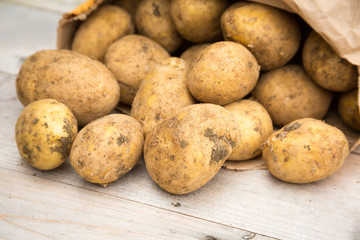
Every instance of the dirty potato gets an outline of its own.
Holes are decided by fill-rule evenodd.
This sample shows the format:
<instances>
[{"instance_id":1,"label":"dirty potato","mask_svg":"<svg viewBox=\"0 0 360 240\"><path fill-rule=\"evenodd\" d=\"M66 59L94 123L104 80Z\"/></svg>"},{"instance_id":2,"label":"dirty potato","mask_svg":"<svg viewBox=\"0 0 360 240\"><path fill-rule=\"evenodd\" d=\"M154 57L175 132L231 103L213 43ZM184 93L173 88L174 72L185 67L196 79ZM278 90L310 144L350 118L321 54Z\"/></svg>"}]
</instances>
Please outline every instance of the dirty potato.
<instances>
[{"instance_id":1,"label":"dirty potato","mask_svg":"<svg viewBox=\"0 0 360 240\"><path fill-rule=\"evenodd\" d=\"M90 182L100 184L105 186L123 176L133 168L139 159L142 152L143 142L143 133L140 124L132 117L122 114L111 114L96 120L84 127L77 136L71 149L70 158L71 165L81 177Z\"/></svg>"},{"instance_id":2,"label":"dirty potato","mask_svg":"<svg viewBox=\"0 0 360 240\"><path fill-rule=\"evenodd\" d=\"M144 79L133 101L131 112L131 116L138 120L141 123L145 136L161 121L178 109L196 103L187 88L186 81L187 71L188 73L188 67L185 61L179 58L173 57L165 60L160 64L154 67L153 71Z\"/></svg>"},{"instance_id":3,"label":"dirty potato","mask_svg":"<svg viewBox=\"0 0 360 240\"><path fill-rule=\"evenodd\" d=\"M332 94L328 91L318 86L305 72L301 66L297 65L289 65L264 73L260 78L258 83L251 94L266 108L269 113L274 124L281 127L297 119L309 117L320 119L324 117L330 105Z\"/></svg>"},{"instance_id":4,"label":"dirty potato","mask_svg":"<svg viewBox=\"0 0 360 240\"><path fill-rule=\"evenodd\" d=\"M72 144L77 134L77 121L71 111L62 103L53 99L42 99L29 104L21 113L17 121L15 129L16 142L20 155L33 167L43 170L50 170L62 165L69 155Z\"/></svg>"},{"instance_id":5,"label":"dirty potato","mask_svg":"<svg viewBox=\"0 0 360 240\"><path fill-rule=\"evenodd\" d=\"M231 153L238 143L240 138L238 123L232 114L221 106L210 104L196 104L180 109L158 124L152 132L147 136L144 147L144 154L146 167L152 179L163 189L171 193L178 194L185 194L196 190L211 180L220 169L226 159Z\"/></svg>"},{"instance_id":6,"label":"dirty potato","mask_svg":"<svg viewBox=\"0 0 360 240\"><path fill-rule=\"evenodd\" d=\"M221 15L226 8L228 4L228 0L214 0L210 1L196 0L171 0L171 15L174 21L177 30L183 38L191 42L199 43L204 42L208 42L220 39L221 35L220 21Z\"/></svg>"},{"instance_id":7,"label":"dirty potato","mask_svg":"<svg viewBox=\"0 0 360 240\"><path fill-rule=\"evenodd\" d=\"M340 130L325 123L319 120L308 118L300 119L290 123L270 136L263 146L263 158L270 173L277 178L287 182L296 183L307 183L317 181L325 178L336 172L342 165L349 152L348 143L346 137Z\"/></svg>"},{"instance_id":8,"label":"dirty potato","mask_svg":"<svg viewBox=\"0 0 360 240\"><path fill-rule=\"evenodd\" d=\"M358 91L357 89L352 91L342 93L339 100L338 105L338 111L341 118L347 125L356 130L360 131L360 118L358 102Z\"/></svg>"},{"instance_id":9,"label":"dirty potato","mask_svg":"<svg viewBox=\"0 0 360 240\"><path fill-rule=\"evenodd\" d=\"M337 91L342 92L351 90L356 88L357 84L358 76L357 68L346 60L340 57L324 39L317 33L312 31L305 42L302 54L303 66L306 71L314 81L322 87L331 91Z\"/></svg>"},{"instance_id":10,"label":"dirty potato","mask_svg":"<svg viewBox=\"0 0 360 240\"><path fill-rule=\"evenodd\" d=\"M269 114L266 110L262 105L255 101L249 100L241 100L225 105L224 108L231 112L237 120L239 124L240 128L240 133L241 137L239 145L235 148L227 160L236 161L247 160L255 157L260 155L261 151L260 147L273 132L273 128L272 121Z\"/></svg>"},{"instance_id":11,"label":"dirty potato","mask_svg":"<svg viewBox=\"0 0 360 240\"><path fill-rule=\"evenodd\" d=\"M208 43L204 44L198 44L194 45L183 52L180 57L181 58L185 60L189 66L190 66L195 59L201 54L206 47L210 46L210 44Z\"/></svg>"},{"instance_id":12,"label":"dirty potato","mask_svg":"<svg viewBox=\"0 0 360 240\"><path fill-rule=\"evenodd\" d=\"M202 54L193 62L190 68L187 80L188 87L192 95L201 102L205 102L223 105L234 101L240 99L248 94L256 85L259 75L259 67L255 58L247 49L240 44L228 41L224 41L215 43L203 50Z\"/></svg>"},{"instance_id":13,"label":"dirty potato","mask_svg":"<svg viewBox=\"0 0 360 240\"><path fill-rule=\"evenodd\" d=\"M266 5L258 3L244 2L240 2L232 5L223 13L221 20L221 27L225 40L230 40L240 43L249 49L255 56L262 70L269 70L277 68L286 64L296 53L301 43L301 33L297 22L292 15L282 10Z\"/></svg>"},{"instance_id":14,"label":"dirty potato","mask_svg":"<svg viewBox=\"0 0 360 240\"><path fill-rule=\"evenodd\" d=\"M101 7L96 11L80 25L76 32L73 40L71 49L75 51L94 58L102 62L107 48L115 41L125 35L134 33L134 27L130 15L124 9L111 5L106 5Z\"/></svg>"},{"instance_id":15,"label":"dirty potato","mask_svg":"<svg viewBox=\"0 0 360 240\"><path fill-rule=\"evenodd\" d=\"M16 87L17 95L22 104L25 106L34 101L41 99L50 98L59 100L69 107L75 116L80 126L83 126L93 120L108 114L114 109L119 101L120 93L119 85L114 77L111 73L103 64L84 55L73 51L65 50L43 50L32 55L26 59L21 68L16 81Z\"/></svg>"},{"instance_id":16,"label":"dirty potato","mask_svg":"<svg viewBox=\"0 0 360 240\"><path fill-rule=\"evenodd\" d=\"M123 92L124 94L129 93L128 95L121 95L120 101L127 104L131 104L136 93L142 81L155 65L170 57L169 53L159 44L152 40L146 37L138 35L128 35L113 43L108 49L105 56L105 65L108 67L120 84L126 86L126 91Z\"/></svg>"},{"instance_id":17,"label":"dirty potato","mask_svg":"<svg viewBox=\"0 0 360 240\"><path fill-rule=\"evenodd\" d=\"M170 52L174 52L182 43L182 38L178 33L176 29L173 21L170 14L170 0L143 0L139 5L135 17L135 21L136 27L141 35L147 36L157 42Z\"/></svg>"}]
</instances>

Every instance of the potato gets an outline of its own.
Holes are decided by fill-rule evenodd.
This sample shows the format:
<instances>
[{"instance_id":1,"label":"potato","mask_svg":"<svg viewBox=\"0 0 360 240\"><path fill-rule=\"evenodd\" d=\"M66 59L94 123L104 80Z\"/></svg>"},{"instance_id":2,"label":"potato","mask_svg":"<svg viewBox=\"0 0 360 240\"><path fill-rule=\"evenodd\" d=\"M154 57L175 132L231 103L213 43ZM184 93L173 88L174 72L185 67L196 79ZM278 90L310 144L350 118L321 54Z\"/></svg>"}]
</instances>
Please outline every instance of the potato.
<instances>
[{"instance_id":1,"label":"potato","mask_svg":"<svg viewBox=\"0 0 360 240\"><path fill-rule=\"evenodd\" d=\"M165 60L160 64L154 67L153 71L145 78L138 91L133 102L131 112L131 116L138 120L141 123L143 130L145 136L161 121L178 109L196 103L187 88L186 81L187 71L188 73L188 67L185 61L179 58L173 57Z\"/></svg>"},{"instance_id":2,"label":"potato","mask_svg":"<svg viewBox=\"0 0 360 240\"><path fill-rule=\"evenodd\" d=\"M80 25L75 34L72 44L72 50L94 58L102 62L107 48L115 41L125 35L134 33L134 26L130 16L126 10L112 5L106 5L101 7L96 11Z\"/></svg>"},{"instance_id":3,"label":"potato","mask_svg":"<svg viewBox=\"0 0 360 240\"><path fill-rule=\"evenodd\" d=\"M270 136L263 146L263 158L270 173L277 178L287 182L296 183L307 183L317 181L325 178L336 172L342 165L349 152L348 142L345 136L340 130L325 123L319 120L308 118L303 118L290 123Z\"/></svg>"},{"instance_id":4,"label":"potato","mask_svg":"<svg viewBox=\"0 0 360 240\"><path fill-rule=\"evenodd\" d=\"M350 63L345 59L341 58L332 48L328 43L324 41L320 35L313 31L312 31L306 40L303 48L302 57L303 65L305 70L315 82L322 87L331 91L337 91L342 92L351 90L357 87L358 72L355 66Z\"/></svg>"},{"instance_id":5,"label":"potato","mask_svg":"<svg viewBox=\"0 0 360 240\"><path fill-rule=\"evenodd\" d=\"M360 118L358 102L358 91L357 89L352 91L342 93L339 99L338 106L338 111L341 118L347 125L356 130L360 131Z\"/></svg>"},{"instance_id":6,"label":"potato","mask_svg":"<svg viewBox=\"0 0 360 240\"><path fill-rule=\"evenodd\" d=\"M214 0L210 1L196 0L171 0L171 15L174 21L177 30L183 38L189 41L197 43L214 41L220 39L221 35L220 22L221 15L227 6L229 1L225 0Z\"/></svg>"},{"instance_id":7,"label":"potato","mask_svg":"<svg viewBox=\"0 0 360 240\"><path fill-rule=\"evenodd\" d=\"M231 153L238 143L240 139L239 126L233 115L221 106L210 104L195 104L183 108L170 115L156 126L154 130L150 132L145 141L144 148L144 156L147 169L152 179L163 189L171 193L178 194L185 194L196 190L211 180L220 169L226 159Z\"/></svg>"},{"instance_id":8,"label":"potato","mask_svg":"<svg viewBox=\"0 0 360 240\"><path fill-rule=\"evenodd\" d=\"M224 108L231 112L237 120L239 124L240 128L240 133L241 137L239 145L235 148L227 160L237 161L246 160L253 158L260 155L261 151L260 147L267 139L273 132L273 128L272 121L269 114L266 110L262 105L255 101L249 100L240 100L226 105L225 104Z\"/></svg>"},{"instance_id":9,"label":"potato","mask_svg":"<svg viewBox=\"0 0 360 240\"><path fill-rule=\"evenodd\" d=\"M131 170L136 164L141 156L143 144L143 133L140 124L132 117L122 114L111 114L94 121L87 125L81 130L75 140L70 153L70 162L72 166L79 175L87 181L94 183L98 183L105 186L109 183L114 181L121 177Z\"/></svg>"},{"instance_id":10,"label":"potato","mask_svg":"<svg viewBox=\"0 0 360 240\"><path fill-rule=\"evenodd\" d=\"M135 17L136 9L137 11L138 6L142 0L114 0L112 4L125 9L130 15L133 20Z\"/></svg>"},{"instance_id":11,"label":"potato","mask_svg":"<svg viewBox=\"0 0 360 240\"><path fill-rule=\"evenodd\" d=\"M245 47L237 43L226 41L211 44L211 45L204 50L200 56L194 61L190 68L187 81L188 87L192 95L199 101L223 105L234 101L240 99L248 94L256 85L259 75L259 67L255 58Z\"/></svg>"},{"instance_id":12,"label":"potato","mask_svg":"<svg viewBox=\"0 0 360 240\"><path fill-rule=\"evenodd\" d=\"M277 68L286 64L296 53L301 43L301 33L297 22L293 16L282 10L269 6L257 3L244 2L240 2L232 5L224 12L221 18L221 27L225 40L231 40L240 43L248 48L255 56L262 70L269 70Z\"/></svg>"},{"instance_id":13,"label":"potato","mask_svg":"<svg viewBox=\"0 0 360 240\"><path fill-rule=\"evenodd\" d=\"M208 43L204 44L198 44L194 45L183 52L180 57L181 58L185 60L189 66L190 66L195 59L201 54L206 47L210 46L210 44Z\"/></svg>"},{"instance_id":14,"label":"potato","mask_svg":"<svg viewBox=\"0 0 360 240\"><path fill-rule=\"evenodd\" d=\"M79 53L67 50L43 50L32 55L26 59L21 68L16 81L16 87L17 95L22 104L25 106L32 102L40 99L51 98L59 100L68 106L75 116L80 126L83 126L93 120L108 114L114 109L119 101L120 90L117 81L108 69L104 65L99 62Z\"/></svg>"},{"instance_id":15,"label":"potato","mask_svg":"<svg viewBox=\"0 0 360 240\"><path fill-rule=\"evenodd\" d=\"M169 53L160 45L154 41L146 37L138 35L128 35L113 43L108 49L105 56L105 65L108 67L120 84L126 85L126 93L130 93L125 96L121 96L120 101L130 105L142 81L152 68L157 64L170 57Z\"/></svg>"},{"instance_id":16,"label":"potato","mask_svg":"<svg viewBox=\"0 0 360 240\"><path fill-rule=\"evenodd\" d=\"M178 33L176 29L173 21L170 14L170 1L166 0L147 0L140 3L135 16L135 21L136 27L141 35L147 36L162 45L166 49L170 52L174 52L182 43L182 38Z\"/></svg>"},{"instance_id":17,"label":"potato","mask_svg":"<svg viewBox=\"0 0 360 240\"><path fill-rule=\"evenodd\" d=\"M326 90L318 86L305 72L301 66L297 65L288 65L262 74L258 83L252 93L252 94L266 109L269 113L274 124L281 127L297 119L304 118L315 118L320 119L324 117L330 105L332 94Z\"/></svg>"},{"instance_id":18,"label":"potato","mask_svg":"<svg viewBox=\"0 0 360 240\"><path fill-rule=\"evenodd\" d=\"M43 170L50 170L59 166L64 163L70 152L71 146L77 134L77 120L67 106L57 100L51 99L42 99L29 104L21 113L17 121L15 129L16 141L20 155L33 167Z\"/></svg>"}]
</instances>

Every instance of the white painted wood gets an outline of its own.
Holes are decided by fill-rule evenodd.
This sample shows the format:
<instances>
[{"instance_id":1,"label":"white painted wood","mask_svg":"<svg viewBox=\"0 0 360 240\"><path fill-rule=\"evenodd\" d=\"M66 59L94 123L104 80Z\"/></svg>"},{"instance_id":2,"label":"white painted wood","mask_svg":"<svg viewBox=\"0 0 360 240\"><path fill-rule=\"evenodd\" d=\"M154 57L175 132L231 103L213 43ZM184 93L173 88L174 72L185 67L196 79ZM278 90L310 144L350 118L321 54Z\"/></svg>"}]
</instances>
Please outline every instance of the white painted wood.
<instances>
[{"instance_id":1,"label":"white painted wood","mask_svg":"<svg viewBox=\"0 0 360 240\"><path fill-rule=\"evenodd\" d=\"M244 236L250 236L249 232L199 219L194 218L173 212L107 195L47 180L37 177L0 168L0 236L7 239L139 239L240 239ZM252 239L271 239L263 236L257 235Z\"/></svg>"}]
</instances>

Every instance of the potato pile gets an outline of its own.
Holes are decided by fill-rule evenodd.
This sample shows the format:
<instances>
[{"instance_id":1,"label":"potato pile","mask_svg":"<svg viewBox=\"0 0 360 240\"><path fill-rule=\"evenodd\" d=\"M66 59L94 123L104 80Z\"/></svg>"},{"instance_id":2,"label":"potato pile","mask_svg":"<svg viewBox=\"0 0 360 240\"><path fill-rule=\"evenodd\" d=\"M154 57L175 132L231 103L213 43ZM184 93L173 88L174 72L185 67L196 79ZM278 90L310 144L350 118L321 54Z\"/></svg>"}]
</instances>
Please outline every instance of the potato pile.
<instances>
[{"instance_id":1,"label":"potato pile","mask_svg":"<svg viewBox=\"0 0 360 240\"><path fill-rule=\"evenodd\" d=\"M356 86L358 75L356 68L340 56L314 31L309 33L300 28L304 23L293 14L263 4L240 1L235 3L224 0L205 1L201 0L146 0L132 1L122 0L103 4L82 22L75 33L70 50L43 50L28 57L21 67L16 83L17 96L25 107L16 124L16 140L20 154L31 165L40 169L52 169L58 167L70 156L70 163L79 175L87 181L105 186L123 176L135 166L143 154L147 170L154 182L166 191L176 194L187 194L200 188L214 177L225 161L246 161L262 155L268 169L273 176L287 182L296 183L306 183L320 180L336 172L341 167L350 149L345 136L340 130L321 121L327 113L332 102L338 102L338 110L345 123L354 129L360 130L360 120ZM128 105L130 116L116 112L117 104ZM274 132L274 125L282 129ZM78 133L78 126L83 128Z\"/></svg>"}]
</instances>

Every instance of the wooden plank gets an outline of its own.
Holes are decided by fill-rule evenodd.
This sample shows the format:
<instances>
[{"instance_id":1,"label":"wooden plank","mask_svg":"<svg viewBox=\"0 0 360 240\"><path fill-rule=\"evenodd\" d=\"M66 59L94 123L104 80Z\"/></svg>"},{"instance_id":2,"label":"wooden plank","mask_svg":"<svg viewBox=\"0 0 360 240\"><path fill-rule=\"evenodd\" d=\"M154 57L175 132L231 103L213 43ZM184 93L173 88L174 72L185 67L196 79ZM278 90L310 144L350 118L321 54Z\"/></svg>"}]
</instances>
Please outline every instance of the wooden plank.
<instances>
[{"instance_id":1,"label":"wooden plank","mask_svg":"<svg viewBox=\"0 0 360 240\"><path fill-rule=\"evenodd\" d=\"M202 219L282 239L360 239L360 233L360 159L359 155L351 154L347 159L342 169L333 176L316 183L299 185L285 183L271 177L267 171L259 170L240 172L221 170L215 178L198 191L182 196L173 195L161 190L150 178L142 161L128 174L121 179L105 188L83 181L74 171L68 162L56 170L47 172L36 170L24 163L17 151L13 133L16 119L22 108L21 104L16 100L14 86L15 76L2 76L1 92L7 93L0 100L0 130L3 134L0 138L0 151L2 155L0 163L0 168L13 170L31 175L35 174L39 177L70 186L87 189L100 194L104 194L131 201ZM34 184L33 186L42 187Z\"/></svg>"},{"instance_id":2,"label":"wooden plank","mask_svg":"<svg viewBox=\"0 0 360 240\"><path fill-rule=\"evenodd\" d=\"M32 1L26 0L1 0L14 4L23 5L27 7L35 7L41 9L54 11L62 13L67 12L72 10L80 4L86 0L53 0L49 1L39 0L30 0Z\"/></svg>"},{"instance_id":3,"label":"wooden plank","mask_svg":"<svg viewBox=\"0 0 360 240\"><path fill-rule=\"evenodd\" d=\"M161 239L240 239L245 236L251 236L249 232L172 212L142 204L75 187L12 171L0 169L0 236L6 239ZM271 239L257 234L253 239Z\"/></svg>"}]
</instances>

